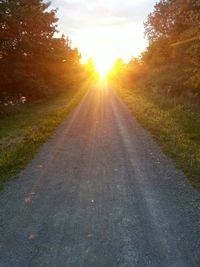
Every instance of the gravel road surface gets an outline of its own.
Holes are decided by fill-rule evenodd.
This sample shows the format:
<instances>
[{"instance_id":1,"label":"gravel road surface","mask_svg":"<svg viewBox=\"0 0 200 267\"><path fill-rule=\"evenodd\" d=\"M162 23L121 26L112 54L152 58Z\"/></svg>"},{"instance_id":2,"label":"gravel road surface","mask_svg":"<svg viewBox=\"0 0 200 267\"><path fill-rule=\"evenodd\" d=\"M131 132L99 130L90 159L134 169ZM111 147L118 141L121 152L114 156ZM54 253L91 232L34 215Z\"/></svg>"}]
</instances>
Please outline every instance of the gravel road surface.
<instances>
[{"instance_id":1,"label":"gravel road surface","mask_svg":"<svg viewBox=\"0 0 200 267\"><path fill-rule=\"evenodd\" d=\"M200 267L200 192L189 185L181 171L177 170L171 160L164 155L159 147L153 140L149 133L142 128L131 115L125 106L112 90L103 85L99 85L90 90L78 106L59 128L49 141L44 145L34 159L19 176L19 178L8 183L0 194L0 267L7 267L119 267Z\"/></svg>"}]
</instances>

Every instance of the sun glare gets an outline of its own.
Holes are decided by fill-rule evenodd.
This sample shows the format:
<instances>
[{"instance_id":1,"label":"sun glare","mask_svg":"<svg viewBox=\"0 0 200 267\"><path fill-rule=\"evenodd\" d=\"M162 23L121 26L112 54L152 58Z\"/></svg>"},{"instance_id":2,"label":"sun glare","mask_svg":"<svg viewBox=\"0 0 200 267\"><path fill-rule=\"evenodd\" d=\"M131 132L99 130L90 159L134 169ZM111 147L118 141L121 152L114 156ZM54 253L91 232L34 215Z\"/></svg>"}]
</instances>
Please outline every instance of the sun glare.
<instances>
[{"instance_id":1,"label":"sun glare","mask_svg":"<svg viewBox=\"0 0 200 267\"><path fill-rule=\"evenodd\" d=\"M112 62L105 58L97 59L98 58L94 59L94 62L96 70L100 76L101 78L105 78L107 74L112 67L113 63Z\"/></svg>"}]
</instances>

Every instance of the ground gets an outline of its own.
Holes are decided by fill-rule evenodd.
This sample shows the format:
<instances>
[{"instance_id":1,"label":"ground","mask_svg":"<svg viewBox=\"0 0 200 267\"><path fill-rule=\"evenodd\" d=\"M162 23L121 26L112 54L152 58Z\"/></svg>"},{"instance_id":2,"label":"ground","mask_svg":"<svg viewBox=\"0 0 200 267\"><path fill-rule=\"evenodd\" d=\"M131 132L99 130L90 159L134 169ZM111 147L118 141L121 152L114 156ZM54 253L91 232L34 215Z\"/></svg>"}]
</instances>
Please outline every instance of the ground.
<instances>
[{"instance_id":1,"label":"ground","mask_svg":"<svg viewBox=\"0 0 200 267\"><path fill-rule=\"evenodd\" d=\"M40 147L51 135L59 125L79 102L88 89L88 83L87 81L77 90L66 90L66 92L54 98L34 103L28 103L24 105L17 105L12 107L6 108L5 113L1 114L0 119L0 190L6 181L18 174L33 157Z\"/></svg>"},{"instance_id":2,"label":"ground","mask_svg":"<svg viewBox=\"0 0 200 267\"><path fill-rule=\"evenodd\" d=\"M200 258L199 250L200 246L200 196L199 191L191 187L181 171L177 170L171 160L165 156L148 132L143 129L132 116L113 90L104 85L100 84L90 90L75 110L65 121L20 175L19 179L9 182L1 193L0 198L0 266L5 267L47 266L86 267L136 267L152 266L167 267L171 266L182 267L199 266Z\"/></svg>"},{"instance_id":3,"label":"ground","mask_svg":"<svg viewBox=\"0 0 200 267\"><path fill-rule=\"evenodd\" d=\"M178 168L183 170L189 182L196 188L200 188L200 107L185 100L178 99L177 97L167 96L152 92L149 88L144 89L140 86L123 87L118 85L114 88L126 104L133 115L145 129L149 130L153 137L159 144L164 152L171 157Z\"/></svg>"}]
</instances>

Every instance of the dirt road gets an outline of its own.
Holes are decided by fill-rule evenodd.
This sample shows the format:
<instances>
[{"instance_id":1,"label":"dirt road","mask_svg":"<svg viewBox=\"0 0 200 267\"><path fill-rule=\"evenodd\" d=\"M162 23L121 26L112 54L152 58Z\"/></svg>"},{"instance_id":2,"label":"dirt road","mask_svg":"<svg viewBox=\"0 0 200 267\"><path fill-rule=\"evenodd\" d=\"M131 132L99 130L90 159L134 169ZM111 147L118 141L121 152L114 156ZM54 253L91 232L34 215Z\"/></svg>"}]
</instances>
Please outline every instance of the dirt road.
<instances>
[{"instance_id":1,"label":"dirt road","mask_svg":"<svg viewBox=\"0 0 200 267\"><path fill-rule=\"evenodd\" d=\"M148 266L157 267L200 267L200 193L189 185L181 172L176 169L171 161L165 156L149 134L136 122L112 90L103 85L99 85L90 91L74 111L59 128L53 137L43 146L38 154L22 173L19 178L10 182L0 194L0 267L7 267L50 267L144 267Z\"/></svg>"}]
</instances>

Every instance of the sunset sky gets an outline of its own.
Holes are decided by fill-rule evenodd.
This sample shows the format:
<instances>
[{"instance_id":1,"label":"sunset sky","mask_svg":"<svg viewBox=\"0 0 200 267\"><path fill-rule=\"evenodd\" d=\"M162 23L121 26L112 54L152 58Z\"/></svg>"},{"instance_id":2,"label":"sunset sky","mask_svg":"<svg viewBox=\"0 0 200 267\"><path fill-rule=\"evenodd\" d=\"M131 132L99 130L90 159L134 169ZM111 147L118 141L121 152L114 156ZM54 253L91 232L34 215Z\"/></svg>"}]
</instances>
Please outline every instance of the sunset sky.
<instances>
[{"instance_id":1,"label":"sunset sky","mask_svg":"<svg viewBox=\"0 0 200 267\"><path fill-rule=\"evenodd\" d=\"M78 48L82 55L84 62L91 56L98 65L111 66L116 58L121 58L127 61L133 56L138 56L142 50L144 50L146 43L144 36L144 30L143 23L146 19L148 14L152 11L156 0L52 0L52 5L59 8L58 14L59 20L59 30L71 38L74 46Z\"/></svg>"}]
</instances>

